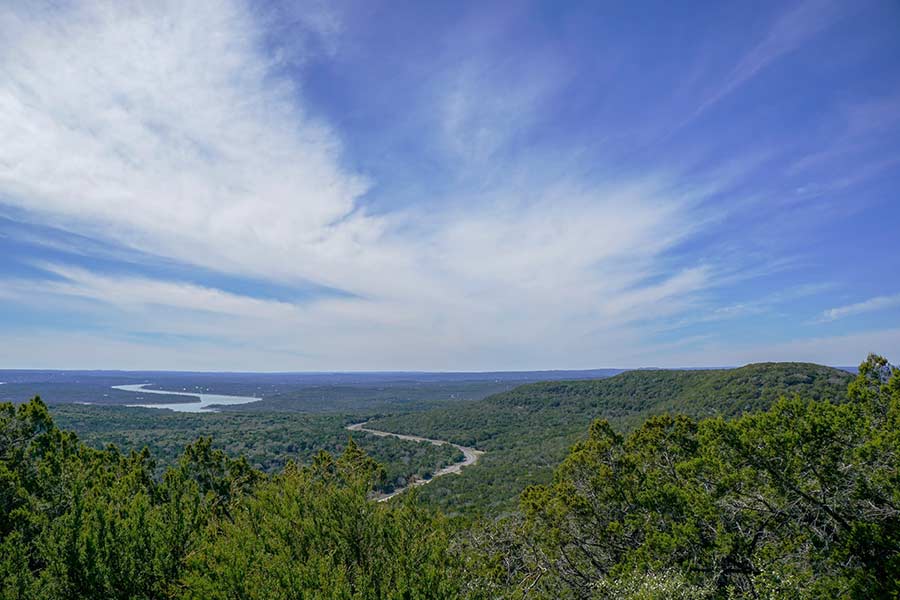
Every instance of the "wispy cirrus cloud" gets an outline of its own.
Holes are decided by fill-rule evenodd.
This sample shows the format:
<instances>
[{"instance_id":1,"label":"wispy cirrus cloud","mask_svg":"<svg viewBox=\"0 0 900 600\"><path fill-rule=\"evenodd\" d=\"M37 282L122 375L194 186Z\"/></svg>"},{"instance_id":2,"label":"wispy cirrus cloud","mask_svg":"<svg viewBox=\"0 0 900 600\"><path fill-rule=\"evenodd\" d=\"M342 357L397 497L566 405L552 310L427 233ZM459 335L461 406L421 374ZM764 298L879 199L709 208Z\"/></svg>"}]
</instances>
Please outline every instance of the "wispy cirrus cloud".
<instances>
[{"instance_id":1,"label":"wispy cirrus cloud","mask_svg":"<svg viewBox=\"0 0 900 600\"><path fill-rule=\"evenodd\" d=\"M137 276L108 276L58 264L45 267L63 280L44 285L43 294L86 299L115 307L120 320L135 319L145 328L221 335L221 320L192 318L198 311L230 318L228 336L278 347L314 344L324 367L343 361L359 367L477 366L503 348L535 345L551 329L564 338L579 339L585 328L613 330L649 314L684 310L684 299L714 285L703 265L661 265L658 258L703 226L697 211L708 189L683 189L675 180L643 174L641 181L590 181L574 176L542 183L526 171L507 183L487 177L477 195L453 196L434 212L369 213L363 200L370 180L343 165L340 139L330 127L304 110L302 91L282 76L265 43L260 21L240 2L213 0L201 3L110 4L5 8L0 23L7 49L0 58L0 135L11 142L0 146L0 187L7 202L44 223L203 268L297 284L309 282L343 291L349 296L299 304L262 300L209 287ZM488 73L471 66L456 79L442 118L456 152L487 159L539 110L538 100L553 82L523 86L513 99L480 88L498 89ZM335 35L339 29L328 19L307 19L298 25L311 35ZM537 365L536 354L521 361ZM390 345L391 357L378 350Z\"/></svg>"},{"instance_id":2,"label":"wispy cirrus cloud","mask_svg":"<svg viewBox=\"0 0 900 600\"><path fill-rule=\"evenodd\" d=\"M836 0L802 0L784 11L771 25L765 37L744 54L719 86L700 103L689 119L693 119L729 95L779 59L798 49L805 43L831 26L846 10L846 6Z\"/></svg>"},{"instance_id":3,"label":"wispy cirrus cloud","mask_svg":"<svg viewBox=\"0 0 900 600\"><path fill-rule=\"evenodd\" d=\"M720 340L715 340L705 344L701 342L696 348L674 354L662 355L659 359L668 363L686 366L709 366L709 356L718 356L717 364L721 366L738 366L759 360L762 355L767 361L808 362L846 367L858 365L870 353L882 353L890 358L900 346L900 328L883 328L840 335L820 336L808 338L766 343L730 343Z\"/></svg>"},{"instance_id":4,"label":"wispy cirrus cloud","mask_svg":"<svg viewBox=\"0 0 900 600\"><path fill-rule=\"evenodd\" d=\"M486 20L471 37L450 27L435 44L437 69L417 68L415 77L373 77L390 133L374 137L376 126L351 111L373 91L349 86L348 61L370 51L348 32L338 5L315 3L261 9L241 0L203 0L187 3L94 2L6 4L0 10L0 209L40 226L12 241L49 255L33 265L47 277L0 279L0 299L18 311L89 318L97 330L70 336L64 345L94 344L98 361L117 354L102 347L146 353L145 367L166 368L167 351L139 336L186 336L177 359L201 352L232 368L295 369L460 369L585 367L634 361L648 350L699 344L707 334L661 343L652 337L674 323L696 323L701 312L721 323L752 314L752 294L739 291L722 300L716 292L784 270L792 256L752 245L790 236L758 218L773 203L770 189L748 191L740 187L781 156L779 150L749 148L708 159L719 147L704 138L702 157L667 147L652 159L636 160L628 132L642 129L653 107L629 113L632 93L620 105L611 96L629 84L616 80L628 67L584 71L614 79L581 89L581 70L547 23L528 23L530 32L552 35L547 44L523 47L515 29L495 43L509 19ZM783 16L707 102L711 106L830 25L840 11L831 4L806 1ZM370 152L392 155L392 142L408 148L382 162L360 160L345 123L359 127ZM308 88L330 68L341 72L323 86L330 92L347 84L353 97L312 98ZM17 349L0 359L27 367L26 347L37 365L41 345L2 335ZM411 183L408 189L361 165L389 164ZM595 132L575 121L556 127L577 104L583 119L601 111ZM321 289L329 293L265 296L260 281L282 290ZM247 350L224 352L196 339ZM369 70L380 56L376 53L355 68ZM398 190L418 197L393 199Z\"/></svg>"},{"instance_id":5,"label":"wispy cirrus cloud","mask_svg":"<svg viewBox=\"0 0 900 600\"><path fill-rule=\"evenodd\" d=\"M881 296L874 297L863 301L826 310L822 314L821 319L824 321L832 321L843 318L871 312L883 310L900 306L900 294Z\"/></svg>"},{"instance_id":6,"label":"wispy cirrus cloud","mask_svg":"<svg viewBox=\"0 0 900 600\"><path fill-rule=\"evenodd\" d=\"M378 235L383 224L360 209L355 201L366 188L366 179L340 168L340 143L326 125L306 116L293 99L293 84L275 74L271 57L263 51L262 33L243 5L222 1L190 3L161 2L148 5L105 3L67 6L9 5L0 14L5 49L0 59L5 78L0 88L0 131L7 141L0 150L0 182L7 202L64 227L215 268L260 271L295 278L322 275L324 255L334 263L352 260L364 241ZM288 271L261 254L286 249L297 259Z\"/></svg>"}]
</instances>

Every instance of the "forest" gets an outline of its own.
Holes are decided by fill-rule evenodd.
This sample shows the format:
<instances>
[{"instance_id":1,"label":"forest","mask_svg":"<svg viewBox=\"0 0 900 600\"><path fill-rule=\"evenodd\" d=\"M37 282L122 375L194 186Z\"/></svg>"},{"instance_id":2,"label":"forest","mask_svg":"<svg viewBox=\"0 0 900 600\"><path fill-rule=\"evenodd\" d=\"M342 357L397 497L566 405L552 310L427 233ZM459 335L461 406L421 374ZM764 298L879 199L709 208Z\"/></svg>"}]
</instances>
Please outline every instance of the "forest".
<instances>
[{"instance_id":1,"label":"forest","mask_svg":"<svg viewBox=\"0 0 900 600\"><path fill-rule=\"evenodd\" d=\"M780 598L896 598L900 592L900 371L872 354L854 376L823 367L791 363L758 365L717 372L640 371L601 380L527 385L478 401L375 420L379 428L422 426L414 433L468 443L487 451L481 464L385 502L371 501L388 472L354 440L345 441L338 452L316 451L306 460L291 460L267 471L201 437L161 467L151 449L96 448L59 426L38 397L20 405L0 404L0 588L3 598L248 598ZM474 506L445 510L441 503L454 495L442 482L470 485L489 497ZM534 471L507 487L500 478L514 475L519 458Z\"/></svg>"},{"instance_id":2,"label":"forest","mask_svg":"<svg viewBox=\"0 0 900 600\"><path fill-rule=\"evenodd\" d=\"M372 426L389 431L411 432L487 450L478 469L467 470L458 478L442 478L421 491L423 500L452 515L502 514L516 509L518 496L528 485L549 483L555 468L565 457L570 447L584 436L592 420L603 417L619 432L631 431L650 416L671 412L699 418L718 415L735 416L748 411L767 409L782 395L798 394L804 398L842 402L846 399L846 388L853 375L841 370L807 363L764 363L723 370L637 370L607 378L587 381L560 381L529 384L481 400L440 407L427 411L396 413L371 420Z\"/></svg>"},{"instance_id":3,"label":"forest","mask_svg":"<svg viewBox=\"0 0 900 600\"><path fill-rule=\"evenodd\" d=\"M155 461L157 474L175 463L185 447L200 436L211 438L214 448L223 449L231 458L244 457L254 469L269 473L279 472L291 461L307 464L321 449L335 454L342 452L350 436L345 428L349 419L364 421L363 417L351 417L341 414L304 414L273 412L179 413L155 409L114 406L85 406L74 404L59 404L50 408L56 422L61 428L76 431L82 442L99 449L111 444L126 450L149 449ZM394 488L404 486L411 478L426 478L441 467L463 460L462 454L451 445L436 446L428 443L416 443L389 438L380 438L358 431L354 436L356 442L385 468L386 477L377 484L380 492L391 492Z\"/></svg>"}]
</instances>

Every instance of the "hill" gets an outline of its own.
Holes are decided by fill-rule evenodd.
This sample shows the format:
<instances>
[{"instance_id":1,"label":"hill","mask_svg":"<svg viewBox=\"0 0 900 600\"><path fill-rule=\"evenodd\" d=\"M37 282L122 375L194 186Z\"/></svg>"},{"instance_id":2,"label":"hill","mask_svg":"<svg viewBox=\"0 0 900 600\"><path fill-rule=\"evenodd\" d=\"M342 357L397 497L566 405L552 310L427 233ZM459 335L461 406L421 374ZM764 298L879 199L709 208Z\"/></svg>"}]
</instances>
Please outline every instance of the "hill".
<instances>
[{"instance_id":1,"label":"hill","mask_svg":"<svg viewBox=\"0 0 900 600\"><path fill-rule=\"evenodd\" d=\"M528 485L548 482L553 468L561 461L570 446L581 438L592 420L603 417L620 431L632 430L650 415L675 412L697 418L718 415L731 417L768 408L781 396L798 394L808 399L843 401L852 375L846 371L808 363L761 363L727 370L653 370L631 371L601 380L545 382L525 385L479 400L412 414L387 415L372 420L371 425L381 430L409 433L447 440L487 451L478 467L470 469L461 476L436 482L422 493L422 497L449 512L502 512L514 506L516 497Z\"/></svg>"},{"instance_id":2,"label":"hill","mask_svg":"<svg viewBox=\"0 0 900 600\"><path fill-rule=\"evenodd\" d=\"M618 598L633 600L755 598L896 598L900 578L900 370L872 354L844 391L827 392L843 375L811 365L763 365L697 376L680 373L628 374L607 385L530 386L480 402L482 435L494 445L491 454L507 471L476 468L453 480L497 495L511 492L492 478L540 467L533 451L552 452L552 435L564 440L574 408L613 409L629 394L636 394L613 421L626 433L615 432L608 419L594 420L556 468L547 484L526 487L516 510L503 518L458 518L451 521L422 505L415 490L383 503L372 494L388 473L350 439L338 455L318 451L306 465L290 462L272 474L253 468L244 455L233 459L204 437L189 445L160 475L150 450L124 453L112 446L97 450L57 427L40 398L21 404L0 403L0 598L39 599L108 598L188 600L238 598ZM797 396L775 400L769 408L726 419L655 415L632 427L629 419L676 404L692 411L741 412L774 399L780 388ZM505 414L512 423L544 418L547 431L492 430ZM745 389L746 397L728 395Z\"/></svg>"}]
</instances>

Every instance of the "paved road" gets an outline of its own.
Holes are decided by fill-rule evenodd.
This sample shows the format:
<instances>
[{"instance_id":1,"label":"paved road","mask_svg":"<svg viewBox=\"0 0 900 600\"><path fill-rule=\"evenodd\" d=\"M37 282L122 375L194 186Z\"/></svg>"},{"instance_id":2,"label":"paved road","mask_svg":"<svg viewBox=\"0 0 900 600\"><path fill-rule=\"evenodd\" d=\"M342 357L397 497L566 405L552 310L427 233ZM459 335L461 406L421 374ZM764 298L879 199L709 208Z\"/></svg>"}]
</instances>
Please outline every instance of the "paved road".
<instances>
[{"instance_id":1,"label":"paved road","mask_svg":"<svg viewBox=\"0 0 900 600\"><path fill-rule=\"evenodd\" d=\"M431 479L417 479L407 486L395 490L391 493L378 498L379 502L386 501L412 487L424 485L444 475L452 473L460 473L463 467L475 464L485 452L473 448L450 443L444 440L437 440L418 436L386 432L365 427L366 422L346 426L347 430L367 432L380 437L395 437L399 439L418 442L427 442L437 445L450 444L461 451L464 455L464 460L445 467L434 473Z\"/></svg>"}]
</instances>

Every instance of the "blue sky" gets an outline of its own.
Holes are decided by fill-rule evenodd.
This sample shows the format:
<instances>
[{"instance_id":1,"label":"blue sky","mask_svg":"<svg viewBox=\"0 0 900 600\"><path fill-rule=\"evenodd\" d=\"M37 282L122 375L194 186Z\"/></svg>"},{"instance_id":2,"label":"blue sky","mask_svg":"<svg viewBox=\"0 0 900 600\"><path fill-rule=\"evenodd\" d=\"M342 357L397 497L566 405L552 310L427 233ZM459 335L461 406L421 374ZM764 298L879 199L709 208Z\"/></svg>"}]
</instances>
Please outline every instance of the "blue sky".
<instances>
[{"instance_id":1,"label":"blue sky","mask_svg":"<svg viewBox=\"0 0 900 600\"><path fill-rule=\"evenodd\" d=\"M805 360L838 365L858 364L870 350L900 361L900 191L900 5L891 0L710 3L534 2L326 2L271 4L202 0L195 2L5 3L0 9L0 364L9 368L92 368L255 370L467 370L726 365L768 360Z\"/></svg>"}]
</instances>

